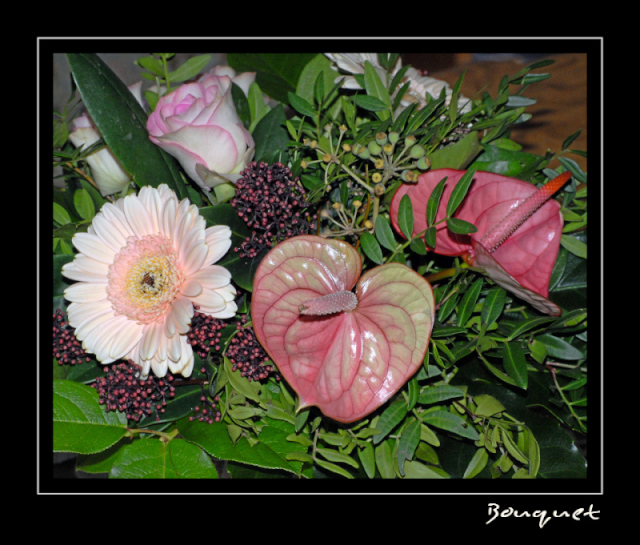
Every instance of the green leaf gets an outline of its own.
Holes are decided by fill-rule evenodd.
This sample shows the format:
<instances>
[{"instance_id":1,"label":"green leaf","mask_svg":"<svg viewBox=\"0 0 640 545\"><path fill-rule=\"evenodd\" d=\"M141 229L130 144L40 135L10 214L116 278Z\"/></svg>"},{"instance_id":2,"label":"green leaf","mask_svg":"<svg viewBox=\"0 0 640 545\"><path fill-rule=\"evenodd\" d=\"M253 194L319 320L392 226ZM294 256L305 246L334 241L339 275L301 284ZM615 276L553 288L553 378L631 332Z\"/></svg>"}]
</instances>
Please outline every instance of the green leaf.
<instances>
[{"instance_id":1,"label":"green leaf","mask_svg":"<svg viewBox=\"0 0 640 545\"><path fill-rule=\"evenodd\" d=\"M479 435L475 428L471 426L462 418L458 415L445 410L436 410L422 415L422 419L425 423L475 441L479 439Z\"/></svg>"},{"instance_id":2,"label":"green leaf","mask_svg":"<svg viewBox=\"0 0 640 545\"><path fill-rule=\"evenodd\" d=\"M396 399L384 410L375 426L379 433L373 436L373 444L376 445L380 443L404 418L408 412L406 401L401 397Z\"/></svg>"},{"instance_id":3,"label":"green leaf","mask_svg":"<svg viewBox=\"0 0 640 545\"><path fill-rule=\"evenodd\" d=\"M174 190L180 198L186 197L186 188L180 176L180 171L174 159L150 141L146 126L147 114L125 85L96 54L73 53L67 55L74 80L89 114L96 125L106 144L124 167L132 175L139 188L148 185L156 187L164 183Z\"/></svg>"},{"instance_id":4,"label":"green leaf","mask_svg":"<svg viewBox=\"0 0 640 545\"><path fill-rule=\"evenodd\" d=\"M123 448L121 453L116 460L110 472L110 478L131 479L147 478L152 479L176 479L180 478L189 479L218 478L218 474L212 461L199 447L181 439L172 439L166 443L156 438L137 440Z\"/></svg>"},{"instance_id":5,"label":"green leaf","mask_svg":"<svg viewBox=\"0 0 640 545\"><path fill-rule=\"evenodd\" d=\"M211 59L211 55L207 54L203 55L192 57L185 62L177 69L169 73L168 76L169 81L173 83L180 83L190 79L198 75L205 67Z\"/></svg>"},{"instance_id":6,"label":"green leaf","mask_svg":"<svg viewBox=\"0 0 640 545\"><path fill-rule=\"evenodd\" d=\"M528 381L527 364L525 355L523 350L518 342L506 342L503 346L503 364L507 373L514 381L516 385L523 389L527 389Z\"/></svg>"},{"instance_id":7,"label":"green leaf","mask_svg":"<svg viewBox=\"0 0 640 545\"><path fill-rule=\"evenodd\" d=\"M484 325L486 330L499 318L503 311L506 300L506 294L505 290L499 287L495 287L488 292L483 303L481 314L481 320Z\"/></svg>"},{"instance_id":8,"label":"green leaf","mask_svg":"<svg viewBox=\"0 0 640 545\"><path fill-rule=\"evenodd\" d=\"M95 207L92 199L87 190L82 187L74 192L74 206L80 217L85 220L91 220L95 215Z\"/></svg>"},{"instance_id":9,"label":"green leaf","mask_svg":"<svg viewBox=\"0 0 640 545\"><path fill-rule=\"evenodd\" d=\"M375 237L369 232L365 231L360 236L361 247L367 257L373 261L378 264L382 264L384 260L383 258L382 251Z\"/></svg>"},{"instance_id":10,"label":"green leaf","mask_svg":"<svg viewBox=\"0 0 640 545\"><path fill-rule=\"evenodd\" d=\"M382 111L379 116L382 120L388 119L391 114L391 100L385 83L380 78L376 70L369 61L365 61L364 72L365 89L368 95L376 98L383 102L388 110L389 111Z\"/></svg>"},{"instance_id":11,"label":"green leaf","mask_svg":"<svg viewBox=\"0 0 640 545\"><path fill-rule=\"evenodd\" d=\"M410 197L405 194L400 201L397 220L401 231L407 240L413 239L413 230L414 218L412 204Z\"/></svg>"},{"instance_id":12,"label":"green leaf","mask_svg":"<svg viewBox=\"0 0 640 545\"><path fill-rule=\"evenodd\" d=\"M299 113L305 116L315 119L318 115L311 104L308 101L292 92L288 92L288 98L289 104Z\"/></svg>"},{"instance_id":13,"label":"green leaf","mask_svg":"<svg viewBox=\"0 0 640 545\"><path fill-rule=\"evenodd\" d=\"M295 92L300 77L307 64L316 57L318 53L249 53L245 54L233 53L227 53L227 63L238 72L256 72L256 81L265 94L282 103L286 103L288 99L288 92Z\"/></svg>"},{"instance_id":14,"label":"green leaf","mask_svg":"<svg viewBox=\"0 0 640 545\"><path fill-rule=\"evenodd\" d=\"M583 259L587 259L587 245L583 242L575 237L570 235L563 234L560 241L561 245L570 252L578 257Z\"/></svg>"},{"instance_id":15,"label":"green leaf","mask_svg":"<svg viewBox=\"0 0 640 545\"><path fill-rule=\"evenodd\" d=\"M383 215L378 215L375 224L375 234L378 241L381 245L391 251L395 251L396 247L396 242L394 234L388 220Z\"/></svg>"},{"instance_id":16,"label":"green leaf","mask_svg":"<svg viewBox=\"0 0 640 545\"><path fill-rule=\"evenodd\" d=\"M466 196L466 195L473 180L476 168L474 167L466 171L464 175L460 179L452 191L451 195L447 204L446 216L450 218L454 215L456 211Z\"/></svg>"},{"instance_id":17,"label":"green leaf","mask_svg":"<svg viewBox=\"0 0 640 545\"><path fill-rule=\"evenodd\" d=\"M567 150L572 143L580 136L582 129L580 129L565 139L562 144L561 149L563 151Z\"/></svg>"},{"instance_id":18,"label":"green leaf","mask_svg":"<svg viewBox=\"0 0 640 545\"><path fill-rule=\"evenodd\" d=\"M440 201L444 188L446 182L448 178L446 175L436 186L432 192L428 200L427 205L427 225L432 227L436 219L437 212L439 207ZM433 247L430 243L429 245Z\"/></svg>"},{"instance_id":19,"label":"green leaf","mask_svg":"<svg viewBox=\"0 0 640 545\"><path fill-rule=\"evenodd\" d=\"M244 377L238 372L232 370L232 363L225 355L224 360L224 366L229 382L234 390L249 399L260 402L260 392L262 387L260 383L256 381L250 381L245 377Z\"/></svg>"},{"instance_id":20,"label":"green leaf","mask_svg":"<svg viewBox=\"0 0 640 545\"><path fill-rule=\"evenodd\" d=\"M464 391L457 387L448 385L435 385L426 387L420 394L418 398L418 403L423 404L429 404L438 403L450 399L464 396Z\"/></svg>"},{"instance_id":21,"label":"green leaf","mask_svg":"<svg viewBox=\"0 0 640 545\"><path fill-rule=\"evenodd\" d=\"M482 394L473 398L474 403L476 404L476 408L474 412L475 416L490 417L505 411L506 409L503 404L494 397L486 394Z\"/></svg>"},{"instance_id":22,"label":"green leaf","mask_svg":"<svg viewBox=\"0 0 640 545\"><path fill-rule=\"evenodd\" d=\"M357 95L354 97L354 101L357 106L369 111L380 112L387 110L387 106L384 102L377 98L372 96L366 95Z\"/></svg>"},{"instance_id":23,"label":"green leaf","mask_svg":"<svg viewBox=\"0 0 640 545\"><path fill-rule=\"evenodd\" d=\"M473 312L481 291L484 281L482 277L474 281L472 285L466 290L458 306L458 318L457 325L463 328L471 316Z\"/></svg>"},{"instance_id":24,"label":"green leaf","mask_svg":"<svg viewBox=\"0 0 640 545\"><path fill-rule=\"evenodd\" d=\"M331 61L323 54L317 54L312 60L307 63L300 74L295 92L298 96L303 98L310 103L314 100L317 100L316 93L316 87L321 85L323 92L320 100L327 98L335 79L338 74L332 68ZM317 83L322 80L322 84Z\"/></svg>"},{"instance_id":25,"label":"green leaf","mask_svg":"<svg viewBox=\"0 0 640 545\"><path fill-rule=\"evenodd\" d=\"M375 447L375 460L378 471L383 479L391 479L395 478L395 462L393 458L391 445L390 445L389 441L384 441Z\"/></svg>"},{"instance_id":26,"label":"green leaf","mask_svg":"<svg viewBox=\"0 0 640 545\"><path fill-rule=\"evenodd\" d=\"M374 448L371 442L366 442L361 444L358 450L358 454L360 462L368 478L373 479L375 476L375 459Z\"/></svg>"},{"instance_id":27,"label":"green leaf","mask_svg":"<svg viewBox=\"0 0 640 545\"><path fill-rule=\"evenodd\" d=\"M398 468L401 476L405 476L405 471L404 469L406 460L411 460L420 441L421 431L421 422L414 418L403 431L398 442L397 457Z\"/></svg>"},{"instance_id":28,"label":"green leaf","mask_svg":"<svg viewBox=\"0 0 640 545\"><path fill-rule=\"evenodd\" d=\"M104 407L98 404L99 395L94 388L71 381L61 380L54 380L53 389L53 452L71 452L83 454L93 454L107 449L121 439L127 431L127 419L121 412L105 412Z\"/></svg>"},{"instance_id":29,"label":"green leaf","mask_svg":"<svg viewBox=\"0 0 640 545\"><path fill-rule=\"evenodd\" d=\"M209 425L204 425L196 420L190 422L188 418L180 419L177 424L180 434L184 439L198 445L215 458L243 463L269 469L280 469L299 474L302 466L301 462L285 459L288 453L300 450L300 446L294 442L287 441L287 437L294 432L294 426L286 422L271 420L267 416L263 417L264 424L256 442L251 443L243 436L233 443L227 432L227 426L223 423L216 423Z\"/></svg>"},{"instance_id":30,"label":"green leaf","mask_svg":"<svg viewBox=\"0 0 640 545\"><path fill-rule=\"evenodd\" d=\"M337 474L348 479L352 479L355 477L350 474L347 470L336 464L317 458L316 457L315 463L319 466L327 470Z\"/></svg>"},{"instance_id":31,"label":"green leaf","mask_svg":"<svg viewBox=\"0 0 640 545\"><path fill-rule=\"evenodd\" d=\"M465 479L469 479L473 478L481 472L485 467L489 459L487 450L483 448L479 448L476 452L471 460L468 465L464 473L463 478Z\"/></svg>"},{"instance_id":32,"label":"green leaf","mask_svg":"<svg viewBox=\"0 0 640 545\"><path fill-rule=\"evenodd\" d=\"M57 224L61 225L65 225L71 222L71 218L70 218L69 214L65 208L59 204L53 201L53 219Z\"/></svg>"},{"instance_id":33,"label":"green leaf","mask_svg":"<svg viewBox=\"0 0 640 545\"><path fill-rule=\"evenodd\" d=\"M339 463L343 463L351 466L358 470L359 466L357 461L349 456L333 450L325 448L317 448L316 452L328 460L332 462Z\"/></svg>"},{"instance_id":34,"label":"green leaf","mask_svg":"<svg viewBox=\"0 0 640 545\"><path fill-rule=\"evenodd\" d=\"M456 218L446 218L446 225L450 231L456 234L460 234L464 235L473 233L477 231L477 229L474 225L467 221Z\"/></svg>"},{"instance_id":35,"label":"green leaf","mask_svg":"<svg viewBox=\"0 0 640 545\"><path fill-rule=\"evenodd\" d=\"M280 156L286 148L289 141L289 137L288 132L285 127L286 123L286 116L282 104L279 104L268 112L260 121L256 126L253 132L253 137L256 143L254 161L258 162L262 160L269 162L276 162L270 159Z\"/></svg>"},{"instance_id":36,"label":"green leaf","mask_svg":"<svg viewBox=\"0 0 640 545\"><path fill-rule=\"evenodd\" d=\"M544 334L536 337L536 340L544 344L547 349L548 354L552 357L564 360L573 361L584 359L586 357L580 350L561 338L548 334Z\"/></svg>"}]
</instances>

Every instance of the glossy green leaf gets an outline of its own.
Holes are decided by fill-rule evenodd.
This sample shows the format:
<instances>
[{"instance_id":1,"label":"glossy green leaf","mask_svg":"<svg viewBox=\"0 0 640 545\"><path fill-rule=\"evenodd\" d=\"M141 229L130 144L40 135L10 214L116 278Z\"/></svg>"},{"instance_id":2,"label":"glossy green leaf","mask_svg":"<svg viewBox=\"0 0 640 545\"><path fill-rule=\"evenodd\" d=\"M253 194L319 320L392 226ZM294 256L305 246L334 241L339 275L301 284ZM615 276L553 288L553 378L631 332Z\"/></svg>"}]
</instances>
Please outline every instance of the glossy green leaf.
<instances>
[{"instance_id":1,"label":"glossy green leaf","mask_svg":"<svg viewBox=\"0 0 640 545\"><path fill-rule=\"evenodd\" d=\"M507 342L503 344L503 365L507 373L514 381L516 385L523 389L527 389L528 381L527 364L524 352L520 344L514 341L515 342Z\"/></svg>"},{"instance_id":2,"label":"glossy green leaf","mask_svg":"<svg viewBox=\"0 0 640 545\"><path fill-rule=\"evenodd\" d=\"M408 412L407 408L407 404L404 398L397 398L384 410L375 426L379 433L373 436L373 444L376 445L382 441L404 418Z\"/></svg>"},{"instance_id":3,"label":"glossy green leaf","mask_svg":"<svg viewBox=\"0 0 640 545\"><path fill-rule=\"evenodd\" d=\"M358 450L358 456L361 464L368 478L373 479L375 476L375 456L373 444L369 442L363 442Z\"/></svg>"},{"instance_id":4,"label":"glossy green leaf","mask_svg":"<svg viewBox=\"0 0 640 545\"><path fill-rule=\"evenodd\" d=\"M543 343L547 349L548 354L552 357L565 360L574 361L584 359L585 355L580 350L561 338L550 334L544 334L536 337L538 341Z\"/></svg>"},{"instance_id":5,"label":"glossy green leaf","mask_svg":"<svg viewBox=\"0 0 640 545\"><path fill-rule=\"evenodd\" d=\"M447 204L447 217L451 218L454 214L466 196L470 186L473 181L473 177L476 171L475 167L468 169L460 179L453 190Z\"/></svg>"},{"instance_id":6,"label":"glossy green leaf","mask_svg":"<svg viewBox=\"0 0 640 545\"><path fill-rule=\"evenodd\" d=\"M420 441L421 431L421 424L419 420L413 419L403 431L398 441L397 458L398 467L401 477L405 474L404 470L406 461L411 460Z\"/></svg>"},{"instance_id":7,"label":"glossy green leaf","mask_svg":"<svg viewBox=\"0 0 640 545\"><path fill-rule=\"evenodd\" d=\"M316 453L322 456L328 460L335 463L341 463L349 465L357 469L359 468L359 464L355 459L348 456L337 451L325 448L317 448Z\"/></svg>"},{"instance_id":8,"label":"glossy green leaf","mask_svg":"<svg viewBox=\"0 0 640 545\"><path fill-rule=\"evenodd\" d=\"M481 291L484 282L484 278L479 278L473 282L473 283L464 293L458 306L458 326L464 327L471 316L473 312Z\"/></svg>"},{"instance_id":9,"label":"glossy green leaf","mask_svg":"<svg viewBox=\"0 0 640 545\"><path fill-rule=\"evenodd\" d=\"M463 475L463 478L468 479L474 478L476 476L485 468L489 458L487 450L484 448L479 448L474 455L466 469Z\"/></svg>"},{"instance_id":10,"label":"glossy green leaf","mask_svg":"<svg viewBox=\"0 0 640 545\"><path fill-rule=\"evenodd\" d=\"M391 479L395 478L395 462L393 458L391 445L390 445L389 441L385 441L375 446L375 460L378 471L383 479Z\"/></svg>"},{"instance_id":11,"label":"glossy green leaf","mask_svg":"<svg viewBox=\"0 0 640 545\"><path fill-rule=\"evenodd\" d=\"M476 416L486 417L490 417L505 411L506 409L502 403L492 396L484 394L484 395L475 396L473 400L476 405L476 409L473 411Z\"/></svg>"},{"instance_id":12,"label":"glossy green leaf","mask_svg":"<svg viewBox=\"0 0 640 545\"><path fill-rule=\"evenodd\" d=\"M256 81L265 94L282 103L286 103L288 98L288 92L295 92L300 77L308 62L315 58L318 53L227 53L227 63L238 72L256 72Z\"/></svg>"},{"instance_id":13,"label":"glossy green leaf","mask_svg":"<svg viewBox=\"0 0 640 545\"><path fill-rule=\"evenodd\" d=\"M53 452L71 452L83 454L91 454L105 450L121 439L127 431L127 421L122 412L106 412L103 406L98 403L99 396L96 390L89 386L66 380L54 380L53 389Z\"/></svg>"},{"instance_id":14,"label":"glossy green leaf","mask_svg":"<svg viewBox=\"0 0 640 545\"><path fill-rule=\"evenodd\" d=\"M313 118L317 117L317 113L309 102L303 98L299 96L294 93L288 92L288 98L289 104L299 113L305 116Z\"/></svg>"},{"instance_id":15,"label":"glossy green leaf","mask_svg":"<svg viewBox=\"0 0 640 545\"><path fill-rule=\"evenodd\" d=\"M460 234L464 235L473 233L477 231L477 228L471 223L467 221L456 218L447 218L446 221L447 228L452 232L456 234Z\"/></svg>"},{"instance_id":16,"label":"glossy green leaf","mask_svg":"<svg viewBox=\"0 0 640 545\"><path fill-rule=\"evenodd\" d=\"M203 55L195 56L188 59L175 70L169 73L168 78L171 83L181 83L199 75L211 59L211 54L205 54Z\"/></svg>"},{"instance_id":17,"label":"glossy green leaf","mask_svg":"<svg viewBox=\"0 0 640 545\"><path fill-rule=\"evenodd\" d=\"M496 322L502 313L506 300L506 291L498 286L488 291L484 301L481 313L481 320L485 327L487 329Z\"/></svg>"},{"instance_id":18,"label":"glossy green leaf","mask_svg":"<svg viewBox=\"0 0 640 545\"><path fill-rule=\"evenodd\" d=\"M110 478L131 479L147 478L152 479L189 479L218 478L218 474L212 461L199 447L181 439L174 439L166 443L156 438L137 440L123 448L121 453L116 460L110 472Z\"/></svg>"},{"instance_id":19,"label":"glossy green leaf","mask_svg":"<svg viewBox=\"0 0 640 545\"><path fill-rule=\"evenodd\" d=\"M256 144L255 149L254 161L258 162L262 160L271 163L279 159L280 154L285 150L289 140L289 136L285 127L286 121L286 116L282 104L279 104L268 112L259 122L252 133Z\"/></svg>"},{"instance_id":20,"label":"glossy green leaf","mask_svg":"<svg viewBox=\"0 0 640 545\"><path fill-rule=\"evenodd\" d=\"M95 207L93 201L90 196L88 190L81 188L74 192L74 203L75 209L80 217L84 220L91 220L95 215Z\"/></svg>"},{"instance_id":21,"label":"glossy green leaf","mask_svg":"<svg viewBox=\"0 0 640 545\"><path fill-rule=\"evenodd\" d=\"M421 404L429 404L438 403L449 399L458 398L464 396L464 391L458 387L447 385L435 385L426 387L420 394L417 401Z\"/></svg>"},{"instance_id":22,"label":"glossy green leaf","mask_svg":"<svg viewBox=\"0 0 640 545\"><path fill-rule=\"evenodd\" d=\"M375 235L379 243L388 250L393 251L396 249L396 242L394 234L388 220L383 215L378 215L375 224Z\"/></svg>"},{"instance_id":23,"label":"glossy green leaf","mask_svg":"<svg viewBox=\"0 0 640 545\"><path fill-rule=\"evenodd\" d=\"M151 142L146 127L147 115L127 87L96 54L75 53L67 55L73 77L88 112L107 145L123 166L132 176L138 187L149 185L156 187L164 183L174 190L181 199L186 195L186 188L180 174L179 167L173 158Z\"/></svg>"},{"instance_id":24,"label":"glossy green leaf","mask_svg":"<svg viewBox=\"0 0 640 545\"><path fill-rule=\"evenodd\" d=\"M360 239L361 247L367 257L377 264L382 264L384 260L381 248L376 239L371 233L365 231L361 234Z\"/></svg>"},{"instance_id":25,"label":"glossy green leaf","mask_svg":"<svg viewBox=\"0 0 640 545\"><path fill-rule=\"evenodd\" d=\"M450 432L463 437L474 440L478 440L479 436L475 428L467 423L463 418L456 414L445 410L436 410L423 414L422 419L425 423Z\"/></svg>"},{"instance_id":26,"label":"glossy green leaf","mask_svg":"<svg viewBox=\"0 0 640 545\"><path fill-rule=\"evenodd\" d=\"M412 201L408 195L404 195L400 201L397 221L401 231L407 240L410 240L413 236L413 227L414 221Z\"/></svg>"},{"instance_id":27,"label":"glossy green leaf","mask_svg":"<svg viewBox=\"0 0 640 545\"><path fill-rule=\"evenodd\" d=\"M439 207L441 197L444 190L444 186L448 178L445 176L436 186L429 197L427 204L427 225L432 227L436 219L437 212ZM430 243L429 245L433 247Z\"/></svg>"}]
</instances>

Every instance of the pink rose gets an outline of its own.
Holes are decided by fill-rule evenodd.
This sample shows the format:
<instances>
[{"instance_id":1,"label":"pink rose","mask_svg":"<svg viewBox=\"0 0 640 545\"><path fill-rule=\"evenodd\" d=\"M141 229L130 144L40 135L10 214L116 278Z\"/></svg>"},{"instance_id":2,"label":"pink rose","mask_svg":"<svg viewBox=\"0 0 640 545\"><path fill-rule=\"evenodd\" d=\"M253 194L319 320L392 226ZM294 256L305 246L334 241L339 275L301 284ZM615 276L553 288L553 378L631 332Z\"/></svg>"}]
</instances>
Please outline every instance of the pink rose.
<instances>
[{"instance_id":1,"label":"pink rose","mask_svg":"<svg viewBox=\"0 0 640 545\"><path fill-rule=\"evenodd\" d=\"M161 97L154 111L148 118L147 127L152 141L178 160L189 177L202 188L208 191L220 178L234 182L239 178L239 174L253 157L255 144L251 134L244 127L237 114L231 95L231 78L227 76L219 76L208 74L196 82L184 84L174 91ZM205 177L206 182L198 175L196 167L199 163L213 174Z\"/></svg>"}]
</instances>

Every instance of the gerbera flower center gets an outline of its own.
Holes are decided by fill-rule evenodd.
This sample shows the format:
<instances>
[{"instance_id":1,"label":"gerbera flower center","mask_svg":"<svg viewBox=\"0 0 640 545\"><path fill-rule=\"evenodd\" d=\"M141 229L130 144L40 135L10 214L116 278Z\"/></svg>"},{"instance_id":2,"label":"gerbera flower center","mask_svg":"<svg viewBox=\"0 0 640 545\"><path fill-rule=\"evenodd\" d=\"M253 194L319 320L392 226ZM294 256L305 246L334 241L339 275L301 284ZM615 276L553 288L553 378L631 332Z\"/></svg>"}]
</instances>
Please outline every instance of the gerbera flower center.
<instances>
[{"instance_id":1,"label":"gerbera flower center","mask_svg":"<svg viewBox=\"0 0 640 545\"><path fill-rule=\"evenodd\" d=\"M177 253L169 240L159 234L140 237L129 237L126 245L118 254L109 268L109 282L107 293L116 311L142 323L151 323L165 316L182 285L184 277L177 265Z\"/></svg>"}]
</instances>

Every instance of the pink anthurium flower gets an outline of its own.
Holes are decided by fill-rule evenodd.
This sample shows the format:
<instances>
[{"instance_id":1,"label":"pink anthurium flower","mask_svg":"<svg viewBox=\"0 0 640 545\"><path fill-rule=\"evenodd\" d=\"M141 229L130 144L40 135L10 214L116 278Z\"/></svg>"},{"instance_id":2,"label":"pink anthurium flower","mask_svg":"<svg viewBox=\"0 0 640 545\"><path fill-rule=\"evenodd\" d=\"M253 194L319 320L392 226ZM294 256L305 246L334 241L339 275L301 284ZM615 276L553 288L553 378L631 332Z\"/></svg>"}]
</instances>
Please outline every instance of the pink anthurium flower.
<instances>
[{"instance_id":1,"label":"pink anthurium flower","mask_svg":"<svg viewBox=\"0 0 640 545\"><path fill-rule=\"evenodd\" d=\"M433 251L441 255L462 256L471 265L481 270L499 285L529 303L539 311L552 315L561 315L561 309L547 298L550 278L558 254L563 223L559 202L549 199L572 176L567 171L539 189L530 183L488 172L476 172L467 195L455 213L455 217L473 224L478 230L470 235L459 235L448 230L445 221L436 226L436 243ZM447 178L438 208L435 223L445 218L447 203L454 188L465 172L451 169L438 169L422 174L415 185L403 184L393 197L390 209L392 222L397 231L401 233L397 222L400 199L406 194L410 197L414 213L414 237L427 229L426 207L433 190L443 178Z\"/></svg>"},{"instance_id":2,"label":"pink anthurium flower","mask_svg":"<svg viewBox=\"0 0 640 545\"><path fill-rule=\"evenodd\" d=\"M363 418L385 402L412 376L423 362L429 344L434 318L434 297L430 284L413 270L399 263L390 263L373 268L361 276L362 260L357 251L347 242L310 235L302 235L285 240L273 248L260 263L254 278L251 313L255 334L283 376L299 396L299 409L316 405L327 417L346 423Z\"/></svg>"}]
</instances>

